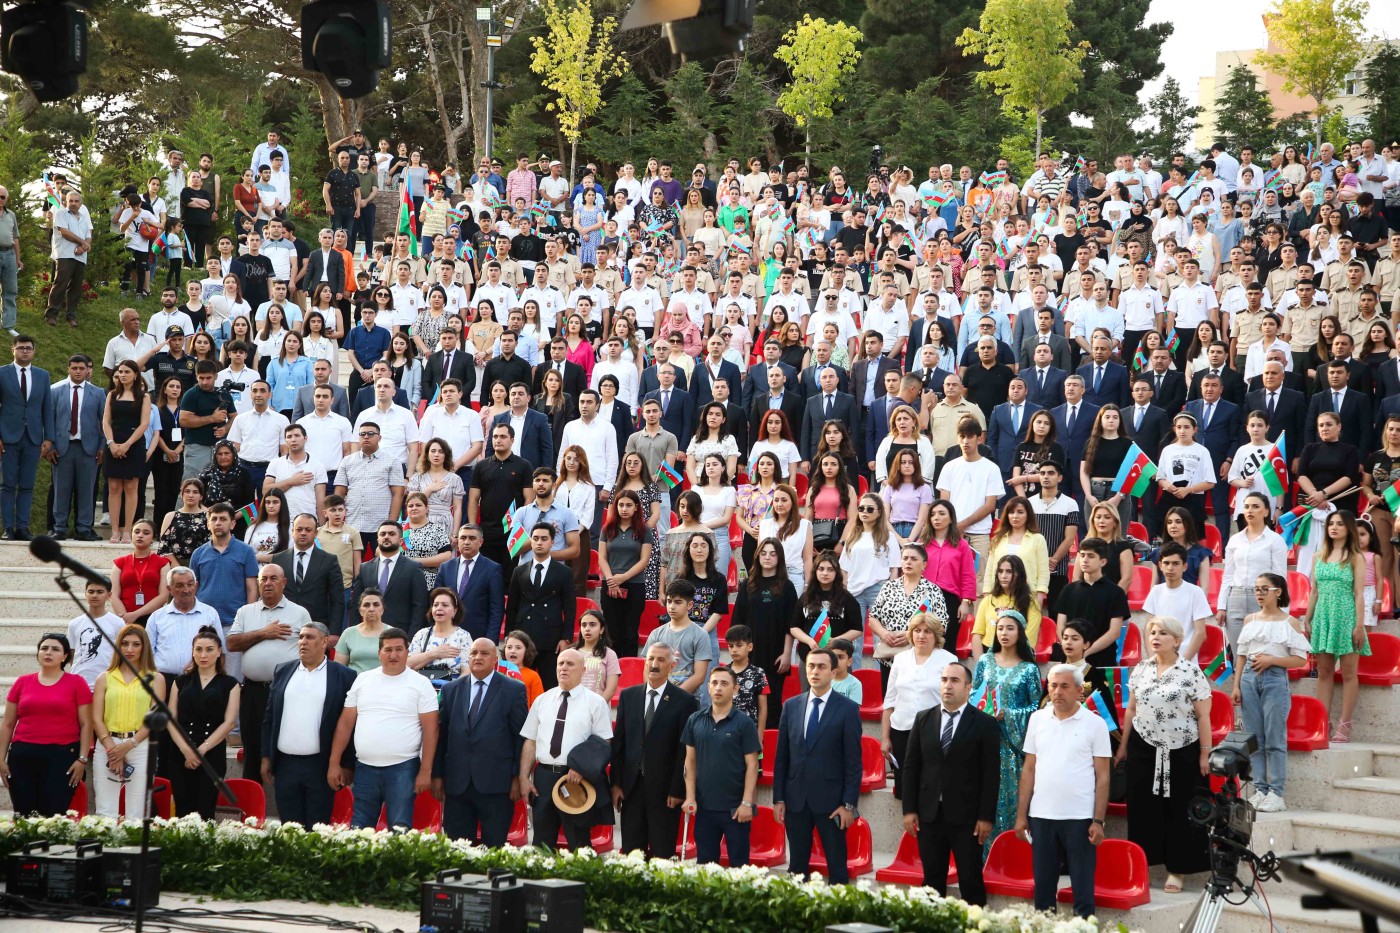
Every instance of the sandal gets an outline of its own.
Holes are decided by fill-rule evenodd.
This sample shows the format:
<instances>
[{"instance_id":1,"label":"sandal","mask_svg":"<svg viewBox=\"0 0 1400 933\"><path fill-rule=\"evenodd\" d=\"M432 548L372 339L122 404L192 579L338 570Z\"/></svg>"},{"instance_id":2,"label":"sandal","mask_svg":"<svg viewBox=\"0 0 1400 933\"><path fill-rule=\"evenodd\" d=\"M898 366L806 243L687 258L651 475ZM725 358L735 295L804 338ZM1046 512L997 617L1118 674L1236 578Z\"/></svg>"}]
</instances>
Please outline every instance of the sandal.
<instances>
[{"instance_id":1,"label":"sandal","mask_svg":"<svg viewBox=\"0 0 1400 933\"><path fill-rule=\"evenodd\" d=\"M1351 721L1339 721L1335 730L1331 736L1331 743L1344 744L1349 743L1350 737Z\"/></svg>"},{"instance_id":2,"label":"sandal","mask_svg":"<svg viewBox=\"0 0 1400 933\"><path fill-rule=\"evenodd\" d=\"M1169 874L1163 888L1164 893L1180 893L1183 888L1183 880L1180 875Z\"/></svg>"},{"instance_id":3,"label":"sandal","mask_svg":"<svg viewBox=\"0 0 1400 933\"><path fill-rule=\"evenodd\" d=\"M109 539L108 543L113 544L120 544L120 534L113 534Z\"/></svg>"}]
</instances>

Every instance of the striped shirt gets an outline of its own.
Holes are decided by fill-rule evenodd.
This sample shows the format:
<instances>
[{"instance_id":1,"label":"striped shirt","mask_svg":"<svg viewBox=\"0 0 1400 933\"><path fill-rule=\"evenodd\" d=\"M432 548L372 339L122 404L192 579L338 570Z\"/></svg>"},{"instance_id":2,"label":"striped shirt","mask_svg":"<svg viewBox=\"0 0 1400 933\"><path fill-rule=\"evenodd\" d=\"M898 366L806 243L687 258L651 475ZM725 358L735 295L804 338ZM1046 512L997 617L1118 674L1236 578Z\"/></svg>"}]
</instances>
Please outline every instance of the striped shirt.
<instances>
[{"instance_id":1,"label":"striped shirt","mask_svg":"<svg viewBox=\"0 0 1400 933\"><path fill-rule=\"evenodd\" d=\"M1074 500L1061 493L1055 500L1047 503L1041 495L1032 496L1030 501L1036 516L1039 529L1045 540L1049 553L1053 555L1063 542L1069 528L1079 529L1082 523L1081 512ZM1051 574L1065 575L1068 571L1068 557L1051 565Z\"/></svg>"}]
</instances>

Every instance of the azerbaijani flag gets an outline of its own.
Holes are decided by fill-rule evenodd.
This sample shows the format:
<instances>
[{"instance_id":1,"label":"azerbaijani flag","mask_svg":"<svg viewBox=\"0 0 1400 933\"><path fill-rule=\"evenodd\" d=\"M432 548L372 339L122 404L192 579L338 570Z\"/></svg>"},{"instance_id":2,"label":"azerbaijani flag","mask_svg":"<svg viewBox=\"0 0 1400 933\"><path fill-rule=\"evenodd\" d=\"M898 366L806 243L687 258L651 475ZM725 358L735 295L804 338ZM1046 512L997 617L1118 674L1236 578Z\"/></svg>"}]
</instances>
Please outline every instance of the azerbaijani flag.
<instances>
[{"instance_id":1,"label":"azerbaijani flag","mask_svg":"<svg viewBox=\"0 0 1400 933\"><path fill-rule=\"evenodd\" d=\"M507 677L517 680L523 680L520 668L516 663L504 658L498 659L497 672Z\"/></svg>"},{"instance_id":2,"label":"azerbaijani flag","mask_svg":"<svg viewBox=\"0 0 1400 933\"><path fill-rule=\"evenodd\" d=\"M256 500L244 506L235 513L235 520L242 518L250 525L255 524L259 517L259 509Z\"/></svg>"},{"instance_id":3,"label":"azerbaijani flag","mask_svg":"<svg viewBox=\"0 0 1400 933\"><path fill-rule=\"evenodd\" d=\"M682 484L683 478L669 462L663 460L659 469L657 478L661 480L667 484L668 488L675 488Z\"/></svg>"},{"instance_id":4,"label":"azerbaijani flag","mask_svg":"<svg viewBox=\"0 0 1400 933\"><path fill-rule=\"evenodd\" d=\"M509 534L515 522L516 506L512 500L507 514L502 517L502 527L504 532Z\"/></svg>"},{"instance_id":5,"label":"azerbaijani flag","mask_svg":"<svg viewBox=\"0 0 1400 933\"><path fill-rule=\"evenodd\" d=\"M1382 493L1382 497L1394 514L1400 514L1400 487L1400 482L1390 484Z\"/></svg>"},{"instance_id":6,"label":"azerbaijani flag","mask_svg":"<svg viewBox=\"0 0 1400 933\"><path fill-rule=\"evenodd\" d=\"M1122 710L1127 708L1131 696L1129 684L1130 668L1124 667L1109 667L1104 669L1106 685L1112 701Z\"/></svg>"},{"instance_id":7,"label":"azerbaijani flag","mask_svg":"<svg viewBox=\"0 0 1400 933\"><path fill-rule=\"evenodd\" d=\"M457 258L466 261L474 261L476 257L476 253L474 248L469 241L463 239L458 243Z\"/></svg>"},{"instance_id":8,"label":"azerbaijani flag","mask_svg":"<svg viewBox=\"0 0 1400 933\"><path fill-rule=\"evenodd\" d=\"M1180 346L1180 339L1175 328L1172 328L1164 345L1167 350L1174 355L1178 350Z\"/></svg>"},{"instance_id":9,"label":"azerbaijani flag","mask_svg":"<svg viewBox=\"0 0 1400 933\"><path fill-rule=\"evenodd\" d=\"M936 191L931 194L925 196L923 200L926 207L936 210L940 209L950 201L953 196L951 192L943 191Z\"/></svg>"},{"instance_id":10,"label":"azerbaijani flag","mask_svg":"<svg viewBox=\"0 0 1400 933\"><path fill-rule=\"evenodd\" d=\"M1218 685L1233 676L1234 669L1223 647L1215 658L1203 669L1206 676Z\"/></svg>"},{"instance_id":11,"label":"azerbaijani flag","mask_svg":"<svg viewBox=\"0 0 1400 933\"><path fill-rule=\"evenodd\" d=\"M1074 171L1077 173L1083 173L1087 167L1087 163L1083 156L1076 156Z\"/></svg>"},{"instance_id":12,"label":"azerbaijani flag","mask_svg":"<svg viewBox=\"0 0 1400 933\"><path fill-rule=\"evenodd\" d=\"M1264 185L1264 190L1280 190L1285 183L1285 179L1280 172L1272 172Z\"/></svg>"},{"instance_id":13,"label":"azerbaijani flag","mask_svg":"<svg viewBox=\"0 0 1400 933\"><path fill-rule=\"evenodd\" d=\"M416 219L413 208L413 204L407 184L405 185L401 201L397 233L408 233L410 240L410 255L415 258L419 256L419 244Z\"/></svg>"},{"instance_id":14,"label":"azerbaijani flag","mask_svg":"<svg viewBox=\"0 0 1400 933\"><path fill-rule=\"evenodd\" d=\"M507 542L508 550L511 557L516 557L524 548L526 540L526 534L522 525L514 524L509 534Z\"/></svg>"},{"instance_id":15,"label":"azerbaijani flag","mask_svg":"<svg viewBox=\"0 0 1400 933\"><path fill-rule=\"evenodd\" d=\"M990 173L983 172L980 177L981 182L986 186L990 187L1002 184L1007 180L1007 172L1003 171L998 171Z\"/></svg>"},{"instance_id":16,"label":"azerbaijani flag","mask_svg":"<svg viewBox=\"0 0 1400 933\"><path fill-rule=\"evenodd\" d=\"M819 648L825 648L831 639L831 629L828 617L828 611L824 608L809 630L809 635L816 643Z\"/></svg>"},{"instance_id":17,"label":"azerbaijani flag","mask_svg":"<svg viewBox=\"0 0 1400 933\"><path fill-rule=\"evenodd\" d=\"M809 250L813 249L819 241L817 231L811 228L807 228L798 238L798 245Z\"/></svg>"},{"instance_id":18,"label":"azerbaijani flag","mask_svg":"<svg viewBox=\"0 0 1400 933\"><path fill-rule=\"evenodd\" d=\"M1099 716L1107 725L1109 732L1118 731L1119 727L1113 714L1111 706L1103 697L1099 691L1094 690L1085 700L1083 705Z\"/></svg>"},{"instance_id":19,"label":"azerbaijani flag","mask_svg":"<svg viewBox=\"0 0 1400 933\"><path fill-rule=\"evenodd\" d=\"M1135 353L1132 363L1132 371L1145 371L1149 364L1149 359L1143 347L1140 344Z\"/></svg>"},{"instance_id":20,"label":"azerbaijani flag","mask_svg":"<svg viewBox=\"0 0 1400 933\"><path fill-rule=\"evenodd\" d=\"M1140 498L1150 486L1152 479L1157 474L1157 468L1135 442L1125 455L1114 481L1114 489L1132 498Z\"/></svg>"},{"instance_id":21,"label":"azerbaijani flag","mask_svg":"<svg viewBox=\"0 0 1400 933\"><path fill-rule=\"evenodd\" d=\"M1309 536L1312 508L1307 506L1298 506L1281 516L1279 520L1279 531L1287 545L1291 547L1306 544Z\"/></svg>"},{"instance_id":22,"label":"azerbaijani flag","mask_svg":"<svg viewBox=\"0 0 1400 933\"><path fill-rule=\"evenodd\" d=\"M1267 453L1267 461L1262 467L1260 472L1270 493L1276 496L1283 495L1288 487L1288 476L1286 456L1286 432L1282 432L1273 446ZM1400 503L1400 494L1396 494L1396 501Z\"/></svg>"},{"instance_id":23,"label":"azerbaijani flag","mask_svg":"<svg viewBox=\"0 0 1400 933\"><path fill-rule=\"evenodd\" d=\"M1001 710L999 699L999 687L990 687L985 683L970 696L970 703L976 708L995 717Z\"/></svg>"}]
</instances>

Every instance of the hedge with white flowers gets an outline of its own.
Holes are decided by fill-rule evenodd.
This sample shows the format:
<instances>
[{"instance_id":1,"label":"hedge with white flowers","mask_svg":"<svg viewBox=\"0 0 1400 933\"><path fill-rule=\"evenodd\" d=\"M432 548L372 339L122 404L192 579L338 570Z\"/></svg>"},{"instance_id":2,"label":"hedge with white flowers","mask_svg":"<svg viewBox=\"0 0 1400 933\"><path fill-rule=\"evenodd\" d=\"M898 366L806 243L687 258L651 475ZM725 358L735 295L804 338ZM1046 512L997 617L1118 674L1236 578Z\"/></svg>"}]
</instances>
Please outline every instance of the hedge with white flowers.
<instances>
[{"instance_id":1,"label":"hedge with white flowers","mask_svg":"<svg viewBox=\"0 0 1400 933\"><path fill-rule=\"evenodd\" d=\"M403 910L418 909L421 882L450 867L483 874L487 868L506 868L521 878L563 878L586 882L586 923L596 929L634 933L720 929L727 931L819 930L831 923L862 921L920 933L973 930L1000 933L1075 933L1100 929L1095 923L1011 910L993 912L941 897L928 888L881 887L864 880L850 886L828 886L819 877L807 881L757 868L726 868L644 859L639 853L602 859L590 850L552 855L536 849L489 849L414 830L403 834L318 826L309 831L296 824L269 823L265 828L233 822L214 823L193 816L152 822L152 845L162 849L162 880L164 889L244 901L290 898L314 902L356 902ZM62 844L92 838L111 846L139 844L140 825L91 816L75 821L65 818L0 820L0 854L41 838Z\"/></svg>"}]
</instances>

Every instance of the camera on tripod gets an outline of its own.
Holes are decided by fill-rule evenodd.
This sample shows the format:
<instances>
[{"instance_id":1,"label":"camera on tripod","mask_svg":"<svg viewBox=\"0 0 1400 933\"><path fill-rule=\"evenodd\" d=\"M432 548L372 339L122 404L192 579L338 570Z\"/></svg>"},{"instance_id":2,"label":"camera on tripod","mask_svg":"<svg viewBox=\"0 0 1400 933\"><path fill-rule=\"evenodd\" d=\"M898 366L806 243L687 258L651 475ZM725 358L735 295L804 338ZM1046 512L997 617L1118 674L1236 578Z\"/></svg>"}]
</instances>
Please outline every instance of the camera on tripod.
<instances>
[{"instance_id":1,"label":"camera on tripod","mask_svg":"<svg viewBox=\"0 0 1400 933\"><path fill-rule=\"evenodd\" d=\"M1212 749L1208 758L1208 768L1211 774L1226 779L1221 791L1192 799L1188 808L1188 816L1191 821L1207 829L1213 838L1218 836L1239 846L1247 846L1250 841L1255 815L1254 807L1239 797L1239 785L1251 777L1250 755L1258 750L1258 740L1250 733L1232 732Z\"/></svg>"}]
</instances>

